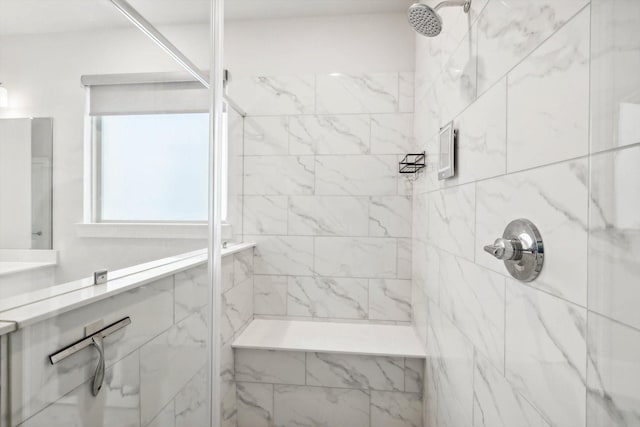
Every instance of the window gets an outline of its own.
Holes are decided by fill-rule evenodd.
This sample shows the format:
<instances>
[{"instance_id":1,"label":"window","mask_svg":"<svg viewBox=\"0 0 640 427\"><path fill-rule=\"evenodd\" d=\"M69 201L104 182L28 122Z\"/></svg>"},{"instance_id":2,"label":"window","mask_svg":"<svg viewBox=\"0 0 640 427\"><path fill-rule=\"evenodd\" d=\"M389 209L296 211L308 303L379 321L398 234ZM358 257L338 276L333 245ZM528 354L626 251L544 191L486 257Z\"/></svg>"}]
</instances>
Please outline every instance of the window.
<instances>
[{"instance_id":1,"label":"window","mask_svg":"<svg viewBox=\"0 0 640 427\"><path fill-rule=\"evenodd\" d=\"M206 223L208 217L209 91L199 83L173 73L153 73L147 74L82 76L82 81L88 90L88 113L91 119L92 129L88 150L92 153L88 162L85 223Z\"/></svg>"},{"instance_id":2,"label":"window","mask_svg":"<svg viewBox=\"0 0 640 427\"><path fill-rule=\"evenodd\" d=\"M98 167L96 205L96 221L101 222L207 222L208 208L208 161L209 121L208 114L200 113L178 114L115 115L95 117L96 163Z\"/></svg>"}]
</instances>

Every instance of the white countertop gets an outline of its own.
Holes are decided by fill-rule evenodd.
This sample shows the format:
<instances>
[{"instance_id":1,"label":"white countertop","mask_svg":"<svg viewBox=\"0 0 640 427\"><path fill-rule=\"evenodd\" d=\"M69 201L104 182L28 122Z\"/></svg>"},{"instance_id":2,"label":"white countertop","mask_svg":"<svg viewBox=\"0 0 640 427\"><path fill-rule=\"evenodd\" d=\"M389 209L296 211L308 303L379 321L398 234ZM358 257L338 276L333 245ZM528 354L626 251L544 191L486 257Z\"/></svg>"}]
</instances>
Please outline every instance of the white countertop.
<instances>
[{"instance_id":1,"label":"white countertop","mask_svg":"<svg viewBox=\"0 0 640 427\"><path fill-rule=\"evenodd\" d=\"M184 254L126 268L109 273L109 282L99 285L94 285L93 280L88 278L8 298L0 302L0 323L7 322L21 328L110 297L206 263L208 259L207 250L203 249ZM221 250L223 257L254 247L255 243L249 242L231 245ZM4 332L0 326L0 336Z\"/></svg>"},{"instance_id":2,"label":"white countertop","mask_svg":"<svg viewBox=\"0 0 640 427\"><path fill-rule=\"evenodd\" d=\"M249 325L233 343L232 348L337 353L415 358L426 358L426 353L424 347L415 332L413 327L409 325L405 326L359 323L344 323L284 320L255 319Z\"/></svg>"}]
</instances>

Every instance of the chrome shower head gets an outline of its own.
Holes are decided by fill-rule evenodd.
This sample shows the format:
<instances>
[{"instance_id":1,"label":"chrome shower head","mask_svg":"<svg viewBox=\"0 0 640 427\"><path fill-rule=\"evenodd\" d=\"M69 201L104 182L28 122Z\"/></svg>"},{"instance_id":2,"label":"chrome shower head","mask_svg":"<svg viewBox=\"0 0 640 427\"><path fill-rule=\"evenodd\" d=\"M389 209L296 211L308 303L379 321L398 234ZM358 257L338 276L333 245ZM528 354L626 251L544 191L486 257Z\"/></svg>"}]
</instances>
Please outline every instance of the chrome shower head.
<instances>
[{"instance_id":1,"label":"chrome shower head","mask_svg":"<svg viewBox=\"0 0 640 427\"><path fill-rule=\"evenodd\" d=\"M408 21L412 28L418 33L427 37L434 37L440 34L442 30L442 19L437 11L442 7L462 6L465 13L468 13L471 4L471 0L448 0L440 3L433 8L425 4L420 3L416 3L410 6L408 10Z\"/></svg>"}]
</instances>

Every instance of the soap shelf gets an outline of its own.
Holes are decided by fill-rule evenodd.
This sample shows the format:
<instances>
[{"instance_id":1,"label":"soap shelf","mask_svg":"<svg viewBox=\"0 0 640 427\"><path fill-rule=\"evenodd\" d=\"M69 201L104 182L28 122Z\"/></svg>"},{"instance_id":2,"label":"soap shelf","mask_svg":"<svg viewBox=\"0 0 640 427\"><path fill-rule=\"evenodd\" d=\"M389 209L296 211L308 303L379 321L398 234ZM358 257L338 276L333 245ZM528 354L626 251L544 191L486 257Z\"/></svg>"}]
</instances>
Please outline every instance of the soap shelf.
<instances>
[{"instance_id":1,"label":"soap shelf","mask_svg":"<svg viewBox=\"0 0 640 427\"><path fill-rule=\"evenodd\" d=\"M426 166L425 163L426 154L424 151L421 153L412 153L405 155L403 159L399 163L399 173L404 174L416 174Z\"/></svg>"}]
</instances>

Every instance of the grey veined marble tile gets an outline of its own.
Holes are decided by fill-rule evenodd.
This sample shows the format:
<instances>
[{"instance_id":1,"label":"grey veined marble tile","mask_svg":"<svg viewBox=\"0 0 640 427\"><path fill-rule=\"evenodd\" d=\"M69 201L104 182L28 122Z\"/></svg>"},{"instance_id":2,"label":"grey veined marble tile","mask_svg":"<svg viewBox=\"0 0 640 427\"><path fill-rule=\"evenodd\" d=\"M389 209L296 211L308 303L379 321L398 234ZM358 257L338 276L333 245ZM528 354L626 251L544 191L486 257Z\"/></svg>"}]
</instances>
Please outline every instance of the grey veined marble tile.
<instances>
[{"instance_id":1,"label":"grey veined marble tile","mask_svg":"<svg viewBox=\"0 0 640 427\"><path fill-rule=\"evenodd\" d=\"M357 319L366 319L368 314L368 292L367 279L319 277L288 277L288 292L287 315L321 318Z\"/></svg>"},{"instance_id":2,"label":"grey veined marble tile","mask_svg":"<svg viewBox=\"0 0 640 427\"><path fill-rule=\"evenodd\" d=\"M235 363L235 375L237 381L286 384L294 384L305 385L305 353L301 352L292 352L261 350L240 349L236 350Z\"/></svg>"},{"instance_id":3,"label":"grey veined marble tile","mask_svg":"<svg viewBox=\"0 0 640 427\"><path fill-rule=\"evenodd\" d=\"M237 427L273 427L273 415L274 384L249 383L245 382L237 382L237 402L238 406Z\"/></svg>"},{"instance_id":4,"label":"grey veined marble tile","mask_svg":"<svg viewBox=\"0 0 640 427\"><path fill-rule=\"evenodd\" d=\"M420 395L416 393L373 391L371 393L371 427L422 427L422 399Z\"/></svg>"},{"instance_id":5,"label":"grey veined marble tile","mask_svg":"<svg viewBox=\"0 0 640 427\"><path fill-rule=\"evenodd\" d=\"M336 73L332 74L316 75L317 105L317 112L322 113L392 113L398 111L398 73L383 73L351 74Z\"/></svg>"},{"instance_id":6,"label":"grey veined marble tile","mask_svg":"<svg viewBox=\"0 0 640 427\"><path fill-rule=\"evenodd\" d=\"M264 76L248 77L238 76L230 86L229 91L230 96L250 115L302 114L307 114L315 112L315 77L311 75L294 75L292 76Z\"/></svg>"},{"instance_id":7,"label":"grey veined marble tile","mask_svg":"<svg viewBox=\"0 0 640 427\"><path fill-rule=\"evenodd\" d=\"M587 382L588 389L587 400L587 427L624 427L640 425L640 364L640 331L611 320L593 313L589 313L589 358Z\"/></svg>"},{"instance_id":8,"label":"grey veined marble tile","mask_svg":"<svg viewBox=\"0 0 640 427\"><path fill-rule=\"evenodd\" d=\"M591 184L589 246L589 308L595 311L640 329L640 312L638 308L640 301L640 288L636 285L640 280L640 217L640 173L638 169L640 162L640 145L622 150L594 155L591 160Z\"/></svg>"},{"instance_id":9,"label":"grey veined marble tile","mask_svg":"<svg viewBox=\"0 0 640 427\"><path fill-rule=\"evenodd\" d=\"M370 123L368 115L310 115L308 116L291 116L289 126L289 146L290 154L368 154L370 150Z\"/></svg>"}]
</instances>

